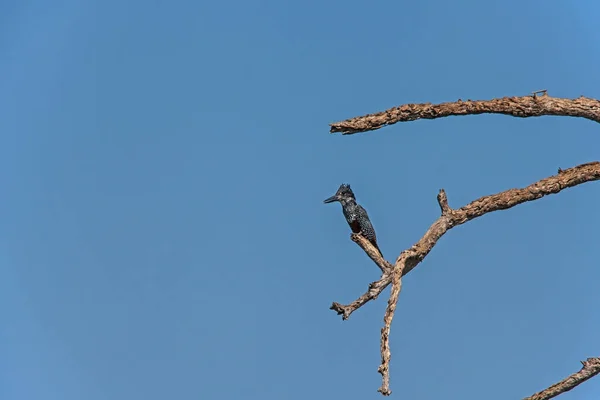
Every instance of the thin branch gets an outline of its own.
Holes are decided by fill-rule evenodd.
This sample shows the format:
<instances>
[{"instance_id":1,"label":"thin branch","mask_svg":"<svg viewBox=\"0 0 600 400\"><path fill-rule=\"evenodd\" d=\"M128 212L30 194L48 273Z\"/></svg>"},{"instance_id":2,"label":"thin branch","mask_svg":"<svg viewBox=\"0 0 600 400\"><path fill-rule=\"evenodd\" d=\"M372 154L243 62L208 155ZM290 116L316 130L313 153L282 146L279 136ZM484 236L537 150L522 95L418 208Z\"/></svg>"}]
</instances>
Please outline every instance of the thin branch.
<instances>
[{"instance_id":1,"label":"thin branch","mask_svg":"<svg viewBox=\"0 0 600 400\"><path fill-rule=\"evenodd\" d=\"M438 104L425 103L417 104L406 104L391 108L385 111L352 118L343 121L330 124L330 133L352 134L374 130L400 122L414 121L420 119L434 119L452 116L488 114L501 114L523 118L545 116L567 116L584 118L600 123L600 101L582 96L576 99L556 98L547 95L545 89L528 96L516 97L507 97L489 100L472 101L474 100L450 102ZM538 96L541 91L543 95Z\"/></svg>"},{"instance_id":2,"label":"thin branch","mask_svg":"<svg viewBox=\"0 0 600 400\"><path fill-rule=\"evenodd\" d=\"M351 240L358 244L365 252L375 263L380 269L383 273L388 272L392 270L392 266L389 262L384 259L382 254L364 237L362 235L353 233L351 236Z\"/></svg>"},{"instance_id":3,"label":"thin branch","mask_svg":"<svg viewBox=\"0 0 600 400\"><path fill-rule=\"evenodd\" d=\"M388 396L392 393L389 386L389 367L391 356L391 352L389 344L389 336L391 328L391 325L395 312L400 292L402 288L402 280L401 280L403 269L405 264L403 263L397 266L394 271L392 277L392 288L384 316L384 325L381 330L381 339L380 343L381 361L378 371L382 376L382 385L378 390L383 396Z\"/></svg>"},{"instance_id":4,"label":"thin branch","mask_svg":"<svg viewBox=\"0 0 600 400\"><path fill-rule=\"evenodd\" d=\"M547 400L553 398L574 388L580 384L593 377L600 374L600 357L589 358L585 361L582 361L582 366L581 370L571 375L559 382L531 396L524 399L525 400Z\"/></svg>"},{"instance_id":5,"label":"thin branch","mask_svg":"<svg viewBox=\"0 0 600 400\"><path fill-rule=\"evenodd\" d=\"M369 285L369 290L353 303L349 305L345 306L334 301L329 309L336 311L338 315L342 315L343 320L347 319L353 310L357 309L368 301L376 299L381 292L390 282L384 284L391 275L393 267L388 261L384 259L381 253L365 238L361 234L351 234L351 240L358 244L380 269L382 272L382 276L379 281L373 282Z\"/></svg>"},{"instance_id":6,"label":"thin branch","mask_svg":"<svg viewBox=\"0 0 600 400\"><path fill-rule=\"evenodd\" d=\"M600 162L591 162L561 171L556 175L543 179L524 188L510 189L497 194L482 197L458 209L451 209L448 204L446 193L442 188L438 195L438 200L442 214L430 227L421 239L414 245L400 254L395 263L395 270L403 264L402 275L405 275L414 269L429 253L441 237L451 228L491 212L508 209L520 204L538 199L587 182L600 180ZM370 284L367 292L348 305L344 305L334 302L330 308L340 314L345 321L351 314L368 302L377 298L380 293L391 283L393 274L384 273L379 280Z\"/></svg>"},{"instance_id":7,"label":"thin branch","mask_svg":"<svg viewBox=\"0 0 600 400\"><path fill-rule=\"evenodd\" d=\"M391 273L384 273L378 281L371 282L367 291L353 302L347 305L343 305L334 301L329 309L336 311L338 315L342 315L342 320L347 320L352 312L356 311L357 309L361 307L369 301L377 299L379 295L391 282Z\"/></svg>"}]
</instances>

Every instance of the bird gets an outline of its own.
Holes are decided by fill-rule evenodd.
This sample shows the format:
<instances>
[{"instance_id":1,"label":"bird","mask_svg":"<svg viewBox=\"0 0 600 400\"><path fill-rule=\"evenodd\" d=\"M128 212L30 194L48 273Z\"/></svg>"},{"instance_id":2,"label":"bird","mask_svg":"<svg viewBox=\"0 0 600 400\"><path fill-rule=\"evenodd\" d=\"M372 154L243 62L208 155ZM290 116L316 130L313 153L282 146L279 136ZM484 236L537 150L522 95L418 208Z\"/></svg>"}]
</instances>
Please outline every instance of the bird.
<instances>
[{"instance_id":1,"label":"bird","mask_svg":"<svg viewBox=\"0 0 600 400\"><path fill-rule=\"evenodd\" d=\"M324 203L328 203L339 202L342 206L342 210L347 222L353 233L360 234L364 237L381 253L377 241L375 231L365 209L356 202L355 196L349 184L341 184L336 193L336 194L324 200Z\"/></svg>"}]
</instances>

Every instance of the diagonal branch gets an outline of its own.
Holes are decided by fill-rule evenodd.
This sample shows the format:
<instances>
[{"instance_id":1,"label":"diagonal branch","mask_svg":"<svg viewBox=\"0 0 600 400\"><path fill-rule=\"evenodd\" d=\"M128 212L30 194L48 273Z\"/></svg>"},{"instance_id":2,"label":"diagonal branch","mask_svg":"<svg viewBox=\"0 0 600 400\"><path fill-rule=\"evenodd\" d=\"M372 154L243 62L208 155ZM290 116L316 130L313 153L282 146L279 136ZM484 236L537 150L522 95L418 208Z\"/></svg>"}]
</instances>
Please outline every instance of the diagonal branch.
<instances>
[{"instance_id":1,"label":"diagonal branch","mask_svg":"<svg viewBox=\"0 0 600 400\"><path fill-rule=\"evenodd\" d=\"M361 247L365 252L375 263L380 269L383 273L391 271L392 266L389 262L384 259L382 254L362 235L353 233L350 238Z\"/></svg>"},{"instance_id":2,"label":"diagonal branch","mask_svg":"<svg viewBox=\"0 0 600 400\"><path fill-rule=\"evenodd\" d=\"M543 96L537 96L536 91L533 95L518 97L507 97L489 100L472 101L474 100L450 102L438 104L425 103L417 104L406 104L391 108L385 111L352 118L343 121L330 124L330 133L352 134L374 130L400 122L414 121L420 119L434 119L452 116L487 114L501 114L523 118L545 116L567 116L584 118L600 123L600 101L582 96L575 99L557 98L546 95L544 90L540 92L544 92Z\"/></svg>"},{"instance_id":3,"label":"diagonal branch","mask_svg":"<svg viewBox=\"0 0 600 400\"><path fill-rule=\"evenodd\" d=\"M519 204L535 200L590 181L600 180L600 162L591 162L564 170L559 170L558 174L541 180L524 188L511 189L497 194L482 197L458 209L451 209L448 204L447 196L443 188L438 195L438 202L443 214L433 223L421 239L414 245L400 254L395 263L395 269L402 265L402 275L405 275L414 269L427 255L433 248L439 239L451 228L488 213L511 208ZM330 308L340 314L345 321L352 313L368 302L377 298L380 293L391 283L392 275L384 272L379 280L371 283L367 292L348 305L344 305L334 302Z\"/></svg>"},{"instance_id":4,"label":"diagonal branch","mask_svg":"<svg viewBox=\"0 0 600 400\"><path fill-rule=\"evenodd\" d=\"M571 375L559 382L531 396L522 400L549 400L565 392L569 391L587 380L599 374L600 374L600 357L596 357L594 358L589 358L585 361L582 361L582 366L581 370Z\"/></svg>"},{"instance_id":5,"label":"diagonal branch","mask_svg":"<svg viewBox=\"0 0 600 400\"><path fill-rule=\"evenodd\" d=\"M365 293L348 305L343 305L337 302L333 302L329 309L336 311L338 315L342 315L342 320L347 320L352 313L368 302L376 299L381 293L391 282L391 273L384 273L377 282L371 282L368 289Z\"/></svg>"},{"instance_id":6,"label":"diagonal branch","mask_svg":"<svg viewBox=\"0 0 600 400\"><path fill-rule=\"evenodd\" d=\"M600 180L600 162L591 162L565 170L559 170L558 174L541 180L521 189L512 189L496 194L482 197L459 209L454 210L449 206L446 193L442 188L439 192L437 198L441 211L441 215L431 226L422 238L414 245L400 254L391 272L382 268L383 274L380 280L371 284L368 292L346 307L334 302L331 308L343 315L343 319L347 319L352 312L367 302L377 297L380 292L391 282L392 289L384 317L384 326L381 330L381 363L377 371L382 375L382 385L377 391L388 397L391 393L389 386L389 367L391 356L389 341L389 335L393 318L402 286L402 276L414 269L429 253L444 234L453 227L491 212L511 208L519 204L534 200L586 182ZM573 381L572 377L534 396L530 400L543 400L548 399L568 390L578 384ZM592 373L586 372L593 367L584 365L584 369L575 375L582 377L579 383L599 372ZM547 397L534 397L540 394Z\"/></svg>"},{"instance_id":7,"label":"diagonal branch","mask_svg":"<svg viewBox=\"0 0 600 400\"><path fill-rule=\"evenodd\" d=\"M332 303L331 309L337 312L338 315L342 315L343 320L347 319L352 311L358 308L370 300L374 300L389 283L389 282L382 286L382 285L392 273L393 266L388 261L384 259L381 253L364 237L362 235L353 233L350 238L361 247L365 252L374 262L378 266L382 272L382 276L379 281L373 282L369 285L369 290L360 298L350 305L346 306L336 302Z\"/></svg>"}]
</instances>

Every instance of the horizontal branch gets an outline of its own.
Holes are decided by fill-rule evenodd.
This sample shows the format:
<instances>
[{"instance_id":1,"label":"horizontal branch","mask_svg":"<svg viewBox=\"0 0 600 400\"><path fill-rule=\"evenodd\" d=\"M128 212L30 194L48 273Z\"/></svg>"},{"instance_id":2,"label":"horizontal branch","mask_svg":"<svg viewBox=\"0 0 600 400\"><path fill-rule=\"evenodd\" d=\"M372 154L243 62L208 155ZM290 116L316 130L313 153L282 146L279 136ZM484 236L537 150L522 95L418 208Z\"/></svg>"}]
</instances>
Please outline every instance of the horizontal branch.
<instances>
[{"instance_id":1,"label":"horizontal branch","mask_svg":"<svg viewBox=\"0 0 600 400\"><path fill-rule=\"evenodd\" d=\"M395 270L401 268L403 276L414 269L429 253L441 237L451 228L491 212L508 209L520 204L538 199L587 182L600 180L600 162L591 162L564 170L560 170L558 174L541 180L524 188L510 189L497 194L482 197L457 210L449 207L445 191L441 189L438 195L438 202L443 214L433 223L421 239L414 245L400 254L394 265ZM333 303L330 308L340 314L345 321L351 314L368 302L377 298L380 293L390 284L393 274L383 273L379 280L370 284L367 292L348 305Z\"/></svg>"},{"instance_id":2,"label":"horizontal branch","mask_svg":"<svg viewBox=\"0 0 600 400\"><path fill-rule=\"evenodd\" d=\"M544 390L524 399L525 400L548 400L553 398L574 388L580 384L593 377L600 374L600 357L589 358L585 361L582 361L582 366L581 370L571 375L559 382L551 386Z\"/></svg>"},{"instance_id":3,"label":"horizontal branch","mask_svg":"<svg viewBox=\"0 0 600 400\"><path fill-rule=\"evenodd\" d=\"M565 116L585 118L600 123L600 101L582 96L575 99L557 98L546 95L543 90L544 95L538 96L534 93L533 95L518 97L507 97L489 100L472 101L474 100L450 102L438 104L425 103L417 104L406 104L391 108L385 111L352 118L343 121L330 124L330 133L352 134L374 130L400 122L407 122L422 119L434 119L452 116L487 114L501 114L523 118L545 116Z\"/></svg>"}]
</instances>

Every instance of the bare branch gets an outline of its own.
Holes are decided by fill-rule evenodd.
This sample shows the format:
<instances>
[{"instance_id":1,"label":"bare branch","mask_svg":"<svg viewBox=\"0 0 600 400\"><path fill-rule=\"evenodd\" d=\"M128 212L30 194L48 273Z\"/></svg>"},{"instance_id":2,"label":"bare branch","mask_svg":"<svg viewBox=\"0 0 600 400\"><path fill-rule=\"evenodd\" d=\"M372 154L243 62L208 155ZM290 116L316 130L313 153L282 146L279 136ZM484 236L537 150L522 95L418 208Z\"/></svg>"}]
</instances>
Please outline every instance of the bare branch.
<instances>
[{"instance_id":1,"label":"bare branch","mask_svg":"<svg viewBox=\"0 0 600 400\"><path fill-rule=\"evenodd\" d=\"M442 215L429 229L417 244L400 254L396 262L391 276L392 284L392 289L384 318L384 326L381 331L381 353L382 361L378 369L382 376L382 386L377 390L386 396L392 394L389 385L389 366L391 355L389 344L389 335L392 321L401 289L401 277L417 266L432 249L440 238L451 228L490 212L511 208L518 204L535 200L547 195L557 193L563 189L577 185L581 183L600 179L600 162L592 162L561 171L558 175L543 179L523 189L512 189L493 195L482 197L457 210L450 209L445 191L441 189L437 197L441 209ZM577 385L570 381L565 385L564 381L548 389L543 393L556 393L549 397L532 398L534 400L540 400L553 397ZM586 378L580 381L590 378L593 374L583 374Z\"/></svg>"},{"instance_id":2,"label":"bare branch","mask_svg":"<svg viewBox=\"0 0 600 400\"><path fill-rule=\"evenodd\" d=\"M516 97L507 97L489 100L471 101L473 100L451 102L436 104L427 103L415 104L406 104L391 108L385 111L352 118L343 121L330 124L330 133L352 134L374 130L400 122L414 121L420 119L434 119L452 116L487 114L501 114L523 118L545 116L567 116L584 118L600 123L600 101L582 96L576 99L556 98L547 95L545 89L528 96ZM541 91L543 95L538 96Z\"/></svg>"},{"instance_id":3,"label":"bare branch","mask_svg":"<svg viewBox=\"0 0 600 400\"><path fill-rule=\"evenodd\" d=\"M402 274L405 264L401 263L396 266L392 276L392 289L384 317L384 325L381 330L381 340L380 344L381 358L381 363L377 371L382 375L382 386L377 390L385 396L389 396L392 393L389 387L389 365L391 357L391 353L389 343L389 336L391 328L391 324L394 316L399 296L402 286Z\"/></svg>"},{"instance_id":4,"label":"bare branch","mask_svg":"<svg viewBox=\"0 0 600 400\"><path fill-rule=\"evenodd\" d=\"M452 209L449 207L448 202L447 196L444 190L442 189L441 188L437 196L438 203L440 207L442 215L442 216L446 216L451 213Z\"/></svg>"},{"instance_id":5,"label":"bare branch","mask_svg":"<svg viewBox=\"0 0 600 400\"><path fill-rule=\"evenodd\" d=\"M407 265L404 272L405 274L409 272L424 259L441 237L451 228L491 212L508 209L523 203L539 199L545 196L558 193L563 190L587 182L600 180L600 162L591 162L561 171L559 174L543 179L524 188L515 188L496 194L482 197L459 209L452 210L446 215L442 215L429 229L421 239L411 249L415 250L414 257L418 261L413 265ZM442 189L439 196L446 197ZM400 261L402 254L396 262Z\"/></svg>"},{"instance_id":6,"label":"bare branch","mask_svg":"<svg viewBox=\"0 0 600 400\"><path fill-rule=\"evenodd\" d=\"M382 386L377 390L385 396L391 395L389 369L391 354L389 339L391 327L402 286L402 277L416 267L429 253L444 234L452 228L491 212L512 208L516 205L535 200L590 181L600 180L600 162L591 162L565 170L558 168L558 174L541 180L521 189L512 189L496 194L482 197L458 209L453 209L449 206L446 193L442 188L436 197L442 213L417 243L399 255L393 267L371 243L359 234L352 234L351 239L360 246L382 271L380 279L369 284L369 290L347 306L334 302L330 308L338 313L345 321L354 311L375 298L392 282L392 288L384 316L384 325L381 329L381 363L378 370L382 377ZM430 103L401 105L382 112L361 116L330 124L330 133L351 134L379 129L387 125L421 119L435 119L451 116L489 114L500 114L523 118L546 116L567 116L583 118L600 123L600 101L582 96L576 99L567 99L548 96L545 88L523 97L507 97L489 100L448 102L434 105ZM580 371L525 400L547 400L567 391L588 379L600 373L600 358L588 358Z\"/></svg>"},{"instance_id":7,"label":"bare branch","mask_svg":"<svg viewBox=\"0 0 600 400\"><path fill-rule=\"evenodd\" d=\"M406 275L420 263L433 248L439 239L451 228L488 213L511 208L519 204L535 200L587 182L600 180L600 162L591 162L561 171L556 175L543 179L524 188L511 189L497 194L482 197L459 209L451 209L448 204L446 193L442 188L438 195L438 201L443 214L430 227L421 239L414 245L400 254L395 263L395 270L403 264L402 275ZM383 273L379 280L369 285L369 290L353 302L347 305L343 305L334 302L330 308L338 313L345 321L355 311L368 302L377 298L380 293L391 283L392 274Z\"/></svg>"},{"instance_id":8,"label":"bare branch","mask_svg":"<svg viewBox=\"0 0 600 400\"><path fill-rule=\"evenodd\" d=\"M363 248L384 273L379 280L370 284L368 291L349 305L343 305L334 302L330 308L342 315L343 320L349 319L350 314L368 302L374 299L392 282L392 289L384 317L384 325L381 331L381 363L377 371L382 375L382 386L377 390L386 396L391 394L389 383L389 367L391 356L389 337L391 326L402 285L401 278L417 266L429 253L442 236L453 227L459 225L488 213L511 208L519 204L539 199L543 197L586 182L600 180L600 162L591 162L564 170L560 169L558 174L541 180L521 189L512 189L496 194L482 197L458 209L453 209L449 206L446 193L442 188L437 197L442 214L430 227L422 238L414 245L400 254L390 274L389 265L373 247L361 235L353 235L352 239ZM584 364L584 368L578 373L544 391L537 394L529 399L533 400L548 399L570 389L599 372L590 373L591 366L586 369ZM578 383L572 383L575 376L579 379Z\"/></svg>"},{"instance_id":9,"label":"bare branch","mask_svg":"<svg viewBox=\"0 0 600 400\"><path fill-rule=\"evenodd\" d=\"M342 320L347 320L352 312L353 312L371 300L375 300L384 289L388 286L391 281L391 273L384 273L379 280L369 284L369 289L357 299L348 305L343 305L334 301L329 309L336 311L338 315L342 315Z\"/></svg>"},{"instance_id":10,"label":"bare branch","mask_svg":"<svg viewBox=\"0 0 600 400\"><path fill-rule=\"evenodd\" d=\"M392 266L389 262L385 260L380 252L364 237L362 235L353 233L351 236L351 240L352 240L360 246L375 263L381 270L383 274L387 271L391 271Z\"/></svg>"},{"instance_id":11,"label":"bare branch","mask_svg":"<svg viewBox=\"0 0 600 400\"><path fill-rule=\"evenodd\" d=\"M525 400L547 400L553 398L574 388L580 384L600 373L600 357L589 358L585 361L582 361L582 366L581 370L571 375L559 382L551 386L544 390L524 399Z\"/></svg>"}]
</instances>

